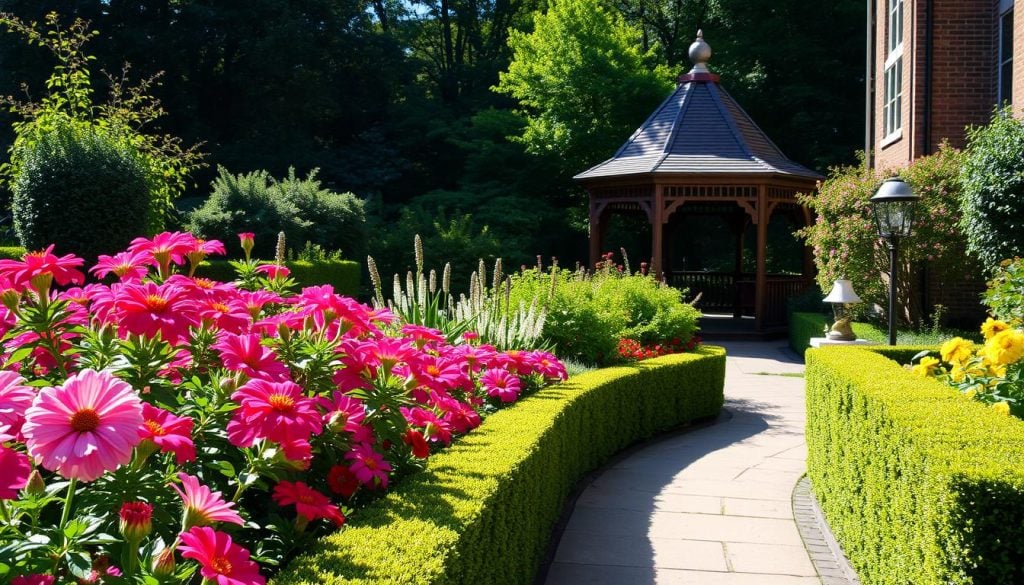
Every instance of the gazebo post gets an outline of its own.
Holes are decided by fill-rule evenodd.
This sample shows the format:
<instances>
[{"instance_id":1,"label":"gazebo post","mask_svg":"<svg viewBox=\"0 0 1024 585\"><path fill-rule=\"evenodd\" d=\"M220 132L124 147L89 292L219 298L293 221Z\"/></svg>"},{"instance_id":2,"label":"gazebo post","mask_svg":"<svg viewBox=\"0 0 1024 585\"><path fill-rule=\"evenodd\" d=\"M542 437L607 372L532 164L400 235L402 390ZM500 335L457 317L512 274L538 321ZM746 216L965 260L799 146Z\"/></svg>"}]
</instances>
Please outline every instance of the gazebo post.
<instances>
[{"instance_id":1,"label":"gazebo post","mask_svg":"<svg viewBox=\"0 0 1024 585\"><path fill-rule=\"evenodd\" d=\"M664 227L664 199L663 186L659 184L655 188L654 205L650 215L652 235L651 256L651 272L657 280L662 280L662 275L663 233Z\"/></svg>"},{"instance_id":2,"label":"gazebo post","mask_svg":"<svg viewBox=\"0 0 1024 585\"><path fill-rule=\"evenodd\" d=\"M601 256L605 229L604 223L601 219L602 212L595 201L592 193L590 196L589 219L589 269L594 269Z\"/></svg>"},{"instance_id":3,"label":"gazebo post","mask_svg":"<svg viewBox=\"0 0 1024 585\"><path fill-rule=\"evenodd\" d=\"M742 297L739 285L738 283L742 280L743 265L744 239L747 218L746 214L741 212L741 214L735 216L732 225L733 230L735 237L735 257L733 282L734 296L734 303L733 318L742 318Z\"/></svg>"},{"instance_id":4,"label":"gazebo post","mask_svg":"<svg viewBox=\"0 0 1024 585\"><path fill-rule=\"evenodd\" d=\"M766 261L768 224L769 220L768 211L767 190L765 184L759 184L758 189L756 209L757 213L757 250L755 292L755 314L756 328L759 332L764 330L767 289Z\"/></svg>"}]
</instances>

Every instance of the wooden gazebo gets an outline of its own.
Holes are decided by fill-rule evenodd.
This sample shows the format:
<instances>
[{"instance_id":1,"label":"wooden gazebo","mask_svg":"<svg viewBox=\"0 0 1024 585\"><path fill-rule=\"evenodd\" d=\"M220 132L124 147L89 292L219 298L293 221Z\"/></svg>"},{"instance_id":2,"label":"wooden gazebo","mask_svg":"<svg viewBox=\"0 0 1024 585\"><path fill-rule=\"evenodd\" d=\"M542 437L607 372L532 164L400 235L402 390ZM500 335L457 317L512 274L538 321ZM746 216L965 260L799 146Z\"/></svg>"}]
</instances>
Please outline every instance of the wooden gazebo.
<instances>
[{"instance_id":1,"label":"wooden gazebo","mask_svg":"<svg viewBox=\"0 0 1024 585\"><path fill-rule=\"evenodd\" d=\"M719 77L706 68L712 50L700 33L688 51L694 68L678 78L677 88L611 158L574 177L589 192L590 260L592 266L600 259L610 214L643 212L651 226L651 270L675 286L688 287L693 294L702 293L702 307L707 311L732 313L737 317L752 311L758 332L785 325L787 299L810 285L813 267L808 250L803 253L801 274L769 275L766 264L769 221L773 214L788 213L804 226L811 221L810 212L796 200L797 193L813 193L820 175L788 159L719 84ZM669 220L680 215L709 212L728 216L736 240L734 272L672 271L665 243L680 223ZM756 226L756 273L747 275L742 270L743 236L749 225Z\"/></svg>"}]
</instances>

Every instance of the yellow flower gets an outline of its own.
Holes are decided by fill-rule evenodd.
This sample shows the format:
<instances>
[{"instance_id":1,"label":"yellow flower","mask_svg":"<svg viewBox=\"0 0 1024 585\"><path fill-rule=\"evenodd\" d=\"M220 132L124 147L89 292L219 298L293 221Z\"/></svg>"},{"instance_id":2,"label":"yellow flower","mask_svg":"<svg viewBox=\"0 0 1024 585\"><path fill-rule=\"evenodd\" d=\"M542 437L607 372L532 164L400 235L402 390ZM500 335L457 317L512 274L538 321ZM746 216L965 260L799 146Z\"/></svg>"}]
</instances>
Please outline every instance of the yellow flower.
<instances>
[{"instance_id":1,"label":"yellow flower","mask_svg":"<svg viewBox=\"0 0 1024 585\"><path fill-rule=\"evenodd\" d=\"M988 373L990 377L999 378L1006 378L1007 365L1000 365L988 364Z\"/></svg>"},{"instance_id":2,"label":"yellow flower","mask_svg":"<svg viewBox=\"0 0 1024 585\"><path fill-rule=\"evenodd\" d=\"M954 337L943 344L940 349L940 355L944 361L956 365L961 363L972 357L973 351L973 343L960 337Z\"/></svg>"},{"instance_id":3,"label":"yellow flower","mask_svg":"<svg viewBox=\"0 0 1024 585\"><path fill-rule=\"evenodd\" d=\"M972 387L964 392L964 394L967 398L972 399L976 396L977 396L978 392L975 388Z\"/></svg>"},{"instance_id":4,"label":"yellow flower","mask_svg":"<svg viewBox=\"0 0 1024 585\"><path fill-rule=\"evenodd\" d=\"M1009 403L1004 401L1000 401L992 404L991 408L1000 414L1009 416L1010 412L1010 407Z\"/></svg>"},{"instance_id":5,"label":"yellow flower","mask_svg":"<svg viewBox=\"0 0 1024 585\"><path fill-rule=\"evenodd\" d=\"M1000 366L1014 363L1019 360L1024 353L1024 333L1012 329L1008 329L994 335L991 339L987 340L982 351L985 359L991 364L996 366Z\"/></svg>"},{"instance_id":6,"label":"yellow flower","mask_svg":"<svg viewBox=\"0 0 1024 585\"><path fill-rule=\"evenodd\" d=\"M1003 331L1010 329L1009 325L1003 321L993 319L990 317L981 325L981 330L986 340Z\"/></svg>"},{"instance_id":7,"label":"yellow flower","mask_svg":"<svg viewBox=\"0 0 1024 585\"><path fill-rule=\"evenodd\" d=\"M940 363L938 359L930 356L926 356L921 358L920 362L912 368L913 373L921 377L930 377L934 372Z\"/></svg>"}]
</instances>

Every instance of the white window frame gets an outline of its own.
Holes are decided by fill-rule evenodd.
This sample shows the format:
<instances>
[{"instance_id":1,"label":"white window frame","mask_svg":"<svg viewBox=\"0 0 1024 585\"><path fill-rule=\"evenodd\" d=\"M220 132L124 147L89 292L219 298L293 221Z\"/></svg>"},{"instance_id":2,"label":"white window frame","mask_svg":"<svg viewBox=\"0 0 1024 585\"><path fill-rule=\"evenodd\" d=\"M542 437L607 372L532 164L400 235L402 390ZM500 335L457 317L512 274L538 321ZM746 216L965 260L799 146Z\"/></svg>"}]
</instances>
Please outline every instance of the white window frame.
<instances>
[{"instance_id":1,"label":"white window frame","mask_svg":"<svg viewBox=\"0 0 1024 585\"><path fill-rule=\"evenodd\" d=\"M1014 57L1012 48L1008 52L1008 58L1004 59L1003 56L1004 23L1008 15L1011 19L1011 28L1013 25L1012 18L1013 20L1014 0L1001 0L999 7L999 17L997 52L997 106L1001 107L1012 103L1013 96L1012 91L1012 70ZM1004 66L1010 64L1010 91L1009 99L1003 95L1003 74ZM1012 47L1014 31L1011 31L1010 43Z\"/></svg>"},{"instance_id":2,"label":"white window frame","mask_svg":"<svg viewBox=\"0 0 1024 585\"><path fill-rule=\"evenodd\" d=\"M880 146L885 146L899 139L902 135L902 120L903 42L904 0L888 0L887 20L886 29L888 33L886 41L887 57L884 65L883 86L883 137Z\"/></svg>"}]
</instances>

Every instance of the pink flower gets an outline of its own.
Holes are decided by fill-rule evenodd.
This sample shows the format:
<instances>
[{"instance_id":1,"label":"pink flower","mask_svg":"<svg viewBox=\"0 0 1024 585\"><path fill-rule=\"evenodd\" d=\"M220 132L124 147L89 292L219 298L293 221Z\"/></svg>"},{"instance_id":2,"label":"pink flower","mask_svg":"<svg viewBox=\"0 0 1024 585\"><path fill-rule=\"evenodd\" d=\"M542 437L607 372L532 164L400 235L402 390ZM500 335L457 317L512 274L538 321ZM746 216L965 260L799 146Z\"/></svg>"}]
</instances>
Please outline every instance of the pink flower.
<instances>
[{"instance_id":1,"label":"pink flower","mask_svg":"<svg viewBox=\"0 0 1024 585\"><path fill-rule=\"evenodd\" d=\"M192 248L185 254L193 268L197 266L204 260L207 255L211 254L224 255L226 251L223 243L217 240L205 240L198 238L194 238Z\"/></svg>"},{"instance_id":2,"label":"pink flower","mask_svg":"<svg viewBox=\"0 0 1024 585\"><path fill-rule=\"evenodd\" d=\"M151 283L143 284L126 284L116 289L113 307L110 317L116 319L119 332L123 338L127 333L153 337L159 332L164 340L174 345L187 341L189 332L189 327L196 324L193 303L182 288L166 284L161 286Z\"/></svg>"},{"instance_id":3,"label":"pink flower","mask_svg":"<svg viewBox=\"0 0 1024 585\"><path fill-rule=\"evenodd\" d=\"M279 295L265 290L251 291L238 291L239 298L245 305L251 317L256 320L264 306L270 303L280 303L284 301Z\"/></svg>"},{"instance_id":4,"label":"pink flower","mask_svg":"<svg viewBox=\"0 0 1024 585\"><path fill-rule=\"evenodd\" d=\"M565 380L568 376L564 365L553 355L547 352L541 351L533 351L528 354L528 361L534 370L548 380Z\"/></svg>"},{"instance_id":5,"label":"pink flower","mask_svg":"<svg viewBox=\"0 0 1024 585\"><path fill-rule=\"evenodd\" d=\"M183 264L185 256L195 248L195 237L188 233L176 232L162 232L151 239L147 239L142 237L133 239L127 251L141 254L146 262L159 267L163 276L167 277L167 271L171 262L178 265Z\"/></svg>"},{"instance_id":6,"label":"pink flower","mask_svg":"<svg viewBox=\"0 0 1024 585\"><path fill-rule=\"evenodd\" d=\"M332 286L327 285L312 287L307 287L303 289L297 301L299 305L310 310L317 326L321 327L330 326L329 335L336 335L344 332L355 337L368 332L378 332L371 321L371 310L367 307L350 298L335 294Z\"/></svg>"},{"instance_id":7,"label":"pink flower","mask_svg":"<svg viewBox=\"0 0 1024 585\"><path fill-rule=\"evenodd\" d=\"M36 395L36 391L32 388L24 385L25 379L16 372L10 371L0 371L0 428L7 426L10 433L16 437L20 434L21 427L24 421L25 412L31 405Z\"/></svg>"},{"instance_id":8,"label":"pink flower","mask_svg":"<svg viewBox=\"0 0 1024 585\"><path fill-rule=\"evenodd\" d=\"M454 431L460 433L465 433L481 424L481 417L470 405L452 398L435 395L432 400L436 407L443 412L442 419L449 424Z\"/></svg>"},{"instance_id":9,"label":"pink flower","mask_svg":"<svg viewBox=\"0 0 1024 585\"><path fill-rule=\"evenodd\" d=\"M443 343L447 341L442 333L435 329L414 324L407 324L402 327L401 334L412 339L421 347L428 343Z\"/></svg>"},{"instance_id":10,"label":"pink flower","mask_svg":"<svg viewBox=\"0 0 1024 585\"><path fill-rule=\"evenodd\" d=\"M40 465L67 478L90 481L130 461L133 447L140 441L138 431L143 422L141 402L131 386L107 372L86 369L69 377L62 386L43 388L35 398L31 407L27 409L22 430L29 453Z\"/></svg>"},{"instance_id":11,"label":"pink flower","mask_svg":"<svg viewBox=\"0 0 1024 585\"><path fill-rule=\"evenodd\" d=\"M331 521L337 526L344 524L345 518L337 506L332 504L327 496L311 488L303 482L280 481L274 488L272 496L279 506L295 505L297 513L310 522L323 517Z\"/></svg>"},{"instance_id":12,"label":"pink flower","mask_svg":"<svg viewBox=\"0 0 1024 585\"><path fill-rule=\"evenodd\" d=\"M228 522L244 526L244 522L237 512L233 509L234 503L225 501L220 492L212 491L206 486L199 484L199 478L183 473L178 474L181 484L181 488L174 484L170 485L182 498L185 516L184 526L204 526L219 522Z\"/></svg>"},{"instance_id":13,"label":"pink flower","mask_svg":"<svg viewBox=\"0 0 1024 585\"><path fill-rule=\"evenodd\" d=\"M387 488L388 480L388 473L391 469L391 465L371 446L365 443L358 443L350 451L345 454L345 458L351 460L350 470L362 484L370 486L378 485L383 488Z\"/></svg>"},{"instance_id":14,"label":"pink flower","mask_svg":"<svg viewBox=\"0 0 1024 585\"><path fill-rule=\"evenodd\" d=\"M441 419L434 413L426 409L417 407L413 408L400 407L400 411L410 426L422 428L426 437L432 441L439 441L448 444L451 442L451 428L449 424Z\"/></svg>"},{"instance_id":15,"label":"pink flower","mask_svg":"<svg viewBox=\"0 0 1024 585\"><path fill-rule=\"evenodd\" d=\"M206 324L211 325L219 329L233 333L241 333L249 328L251 318L246 306L237 300L227 300L207 299L198 304L198 319Z\"/></svg>"},{"instance_id":16,"label":"pink flower","mask_svg":"<svg viewBox=\"0 0 1024 585\"><path fill-rule=\"evenodd\" d=\"M173 452L178 465L195 460L196 456L195 448L191 435L194 423L190 417L179 417L169 412L145 403L142 411L144 422L140 429L140 435L143 441L150 441L163 452Z\"/></svg>"},{"instance_id":17,"label":"pink flower","mask_svg":"<svg viewBox=\"0 0 1024 585\"><path fill-rule=\"evenodd\" d=\"M183 558L195 560L201 565L200 572L203 577L220 585L265 585L265 579L260 575L258 565L250 559L249 551L233 543L230 536L207 527L194 527L180 535L181 544L179 548Z\"/></svg>"},{"instance_id":18,"label":"pink flower","mask_svg":"<svg viewBox=\"0 0 1024 585\"><path fill-rule=\"evenodd\" d=\"M290 373L285 365L277 360L273 351L260 343L261 339L259 335L253 334L235 334L228 332L223 332L218 337L218 341L210 347L218 352L225 368L229 370L241 372L250 378L256 378L277 381L284 381L288 379Z\"/></svg>"},{"instance_id":19,"label":"pink flower","mask_svg":"<svg viewBox=\"0 0 1024 585\"><path fill-rule=\"evenodd\" d=\"M308 440L309 434L318 434L322 429L322 420L314 400L303 395L302 388L290 381L280 382L252 379L232 394L231 398L240 404L227 428L229 440L236 446L244 447L251 446L256 439L263 438L280 443L284 443L296 440Z\"/></svg>"},{"instance_id":20,"label":"pink flower","mask_svg":"<svg viewBox=\"0 0 1024 585\"><path fill-rule=\"evenodd\" d=\"M0 260L0 276L8 279L17 288L23 288L30 285L41 294L47 294L50 285L54 280L60 285L71 283L82 284L84 280L84 274L76 269L84 263L82 259L70 254L59 258L52 253L55 245L51 245L43 251L29 252L25 254L22 261L10 260Z\"/></svg>"},{"instance_id":21,"label":"pink flower","mask_svg":"<svg viewBox=\"0 0 1024 585\"><path fill-rule=\"evenodd\" d=\"M239 238L241 247L244 249L247 247L251 249L254 244L254 234L250 232L242 232L237 234Z\"/></svg>"},{"instance_id":22,"label":"pink flower","mask_svg":"<svg viewBox=\"0 0 1024 585\"><path fill-rule=\"evenodd\" d=\"M27 485L29 475L32 471L31 464L27 456L12 449L3 446L4 443L14 439L13 435L9 434L7 427L0 425L0 470L4 470L0 475L0 500L10 500L17 499L19 491Z\"/></svg>"},{"instance_id":23,"label":"pink flower","mask_svg":"<svg viewBox=\"0 0 1024 585\"><path fill-rule=\"evenodd\" d=\"M124 502L119 511L119 516L120 520L119 524L120 532L128 541L137 543L152 531L152 522L153 506L147 503L140 501Z\"/></svg>"},{"instance_id":24,"label":"pink flower","mask_svg":"<svg viewBox=\"0 0 1024 585\"><path fill-rule=\"evenodd\" d=\"M122 282L137 283L148 274L147 259L143 253L125 251L112 256L100 255L96 263L90 270L99 278L103 278L112 273L116 275Z\"/></svg>"},{"instance_id":25,"label":"pink flower","mask_svg":"<svg viewBox=\"0 0 1024 585\"><path fill-rule=\"evenodd\" d=\"M489 396L498 398L505 403L516 401L521 391L521 385L519 379L508 371L501 368L490 368L481 376L480 381L481 385Z\"/></svg>"},{"instance_id":26,"label":"pink flower","mask_svg":"<svg viewBox=\"0 0 1024 585\"><path fill-rule=\"evenodd\" d=\"M11 582L11 585L54 585L55 577L50 575L32 574L31 575L15 577Z\"/></svg>"},{"instance_id":27,"label":"pink flower","mask_svg":"<svg viewBox=\"0 0 1024 585\"><path fill-rule=\"evenodd\" d=\"M372 431L362 424L366 415L365 406L361 400L336 391L332 395L331 399L319 398L320 405L326 411L323 416L324 423L334 431L351 433L356 442L372 442Z\"/></svg>"},{"instance_id":28,"label":"pink flower","mask_svg":"<svg viewBox=\"0 0 1024 585\"><path fill-rule=\"evenodd\" d=\"M264 264L256 267L256 272L266 275L269 279L274 280L280 278L287 278L290 274L290 270L285 266L273 264Z\"/></svg>"},{"instance_id":29,"label":"pink flower","mask_svg":"<svg viewBox=\"0 0 1024 585\"><path fill-rule=\"evenodd\" d=\"M470 381L468 374L464 371L462 365L458 362L441 358L434 360L427 358L414 371L417 381L421 384L435 390L445 390L455 388L465 387Z\"/></svg>"}]
</instances>

